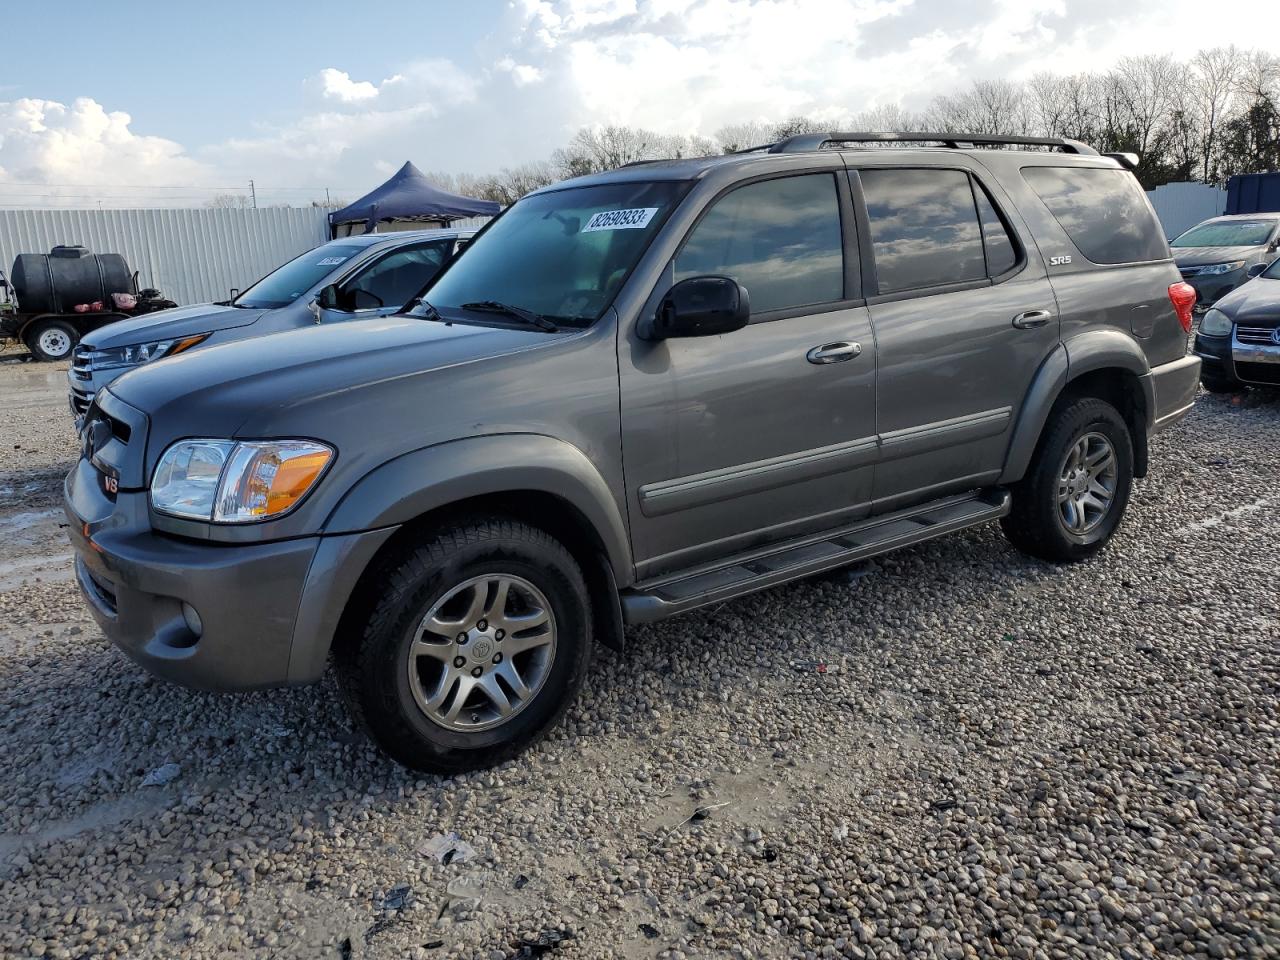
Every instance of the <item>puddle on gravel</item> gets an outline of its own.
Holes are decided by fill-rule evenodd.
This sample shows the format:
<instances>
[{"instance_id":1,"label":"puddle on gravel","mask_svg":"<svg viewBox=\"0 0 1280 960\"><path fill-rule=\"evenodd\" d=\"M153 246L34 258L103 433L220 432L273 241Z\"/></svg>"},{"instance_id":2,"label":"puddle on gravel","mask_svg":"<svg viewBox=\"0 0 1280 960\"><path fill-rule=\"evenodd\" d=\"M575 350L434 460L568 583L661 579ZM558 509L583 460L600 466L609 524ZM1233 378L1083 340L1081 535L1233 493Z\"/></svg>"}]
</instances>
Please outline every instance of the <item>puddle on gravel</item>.
<instances>
[{"instance_id":1,"label":"puddle on gravel","mask_svg":"<svg viewBox=\"0 0 1280 960\"><path fill-rule=\"evenodd\" d=\"M62 511L57 509L41 510L14 514L7 516L0 516L0 535L13 533L33 528L52 518L62 516Z\"/></svg>"},{"instance_id":2,"label":"puddle on gravel","mask_svg":"<svg viewBox=\"0 0 1280 960\"><path fill-rule=\"evenodd\" d=\"M72 565L72 556L69 552L20 558L8 561L0 562L0 593L16 590L29 585L37 578L43 583L71 581L74 577L74 569Z\"/></svg>"}]
</instances>

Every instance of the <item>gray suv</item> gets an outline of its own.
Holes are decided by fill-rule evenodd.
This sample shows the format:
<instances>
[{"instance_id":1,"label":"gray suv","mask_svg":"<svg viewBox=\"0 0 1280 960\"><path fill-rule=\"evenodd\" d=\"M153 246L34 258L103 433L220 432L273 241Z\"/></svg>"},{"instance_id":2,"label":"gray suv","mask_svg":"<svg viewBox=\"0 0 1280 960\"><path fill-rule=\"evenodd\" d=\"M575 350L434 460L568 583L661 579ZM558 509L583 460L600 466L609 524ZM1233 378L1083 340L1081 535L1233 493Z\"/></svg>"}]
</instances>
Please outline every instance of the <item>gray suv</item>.
<instances>
[{"instance_id":1,"label":"gray suv","mask_svg":"<svg viewBox=\"0 0 1280 960\"><path fill-rule=\"evenodd\" d=\"M154 674L195 687L225 691L317 682L332 656L349 712L394 759L417 769L452 772L501 762L537 739L558 719L583 681L594 642L621 647L627 625L654 621L996 519L1016 546L1048 561L1082 561L1102 547L1120 524L1134 479L1147 473L1149 437L1191 410L1201 361L1185 354L1195 292L1181 281L1146 196L1123 165L1078 143L901 134L940 147L855 149L884 135L799 136L745 154L634 165L545 188L522 199L489 224L406 313L360 324L335 324L202 350L128 373L96 395L82 431L83 455L65 482L79 584L105 634Z\"/></svg>"},{"instance_id":2,"label":"gray suv","mask_svg":"<svg viewBox=\"0 0 1280 960\"><path fill-rule=\"evenodd\" d=\"M82 418L97 391L130 368L197 348L306 327L318 323L381 316L398 312L414 294L424 288L475 232L470 230L436 229L346 237L319 246L284 264L228 301L179 307L109 324L87 334L76 347L68 373L69 401L73 417Z\"/></svg>"}]
</instances>

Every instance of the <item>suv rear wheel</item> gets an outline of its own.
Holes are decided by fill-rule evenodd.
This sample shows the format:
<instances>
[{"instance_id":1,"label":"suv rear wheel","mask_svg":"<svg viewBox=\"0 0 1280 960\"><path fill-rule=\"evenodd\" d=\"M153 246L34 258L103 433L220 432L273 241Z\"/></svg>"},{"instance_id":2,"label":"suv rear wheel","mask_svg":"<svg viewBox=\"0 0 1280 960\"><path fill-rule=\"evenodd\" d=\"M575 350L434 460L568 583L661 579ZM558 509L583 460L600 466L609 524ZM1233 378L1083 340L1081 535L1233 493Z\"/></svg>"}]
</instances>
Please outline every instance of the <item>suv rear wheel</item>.
<instances>
[{"instance_id":1,"label":"suv rear wheel","mask_svg":"<svg viewBox=\"0 0 1280 960\"><path fill-rule=\"evenodd\" d=\"M1133 445L1127 424L1113 405L1096 398L1080 398L1061 407L1054 414L1025 478L1014 486L1012 512L1001 521L1005 534L1015 546L1031 555L1051 561L1077 561L1089 557L1105 545L1123 518L1133 480Z\"/></svg>"},{"instance_id":2,"label":"suv rear wheel","mask_svg":"<svg viewBox=\"0 0 1280 960\"><path fill-rule=\"evenodd\" d=\"M381 584L358 643L346 645L339 651L338 676L350 714L396 761L415 769L446 774L500 763L534 743L559 719L582 684L591 648L589 600L579 567L565 547L541 530L510 520L487 518L441 531L380 568Z\"/></svg>"}]
</instances>

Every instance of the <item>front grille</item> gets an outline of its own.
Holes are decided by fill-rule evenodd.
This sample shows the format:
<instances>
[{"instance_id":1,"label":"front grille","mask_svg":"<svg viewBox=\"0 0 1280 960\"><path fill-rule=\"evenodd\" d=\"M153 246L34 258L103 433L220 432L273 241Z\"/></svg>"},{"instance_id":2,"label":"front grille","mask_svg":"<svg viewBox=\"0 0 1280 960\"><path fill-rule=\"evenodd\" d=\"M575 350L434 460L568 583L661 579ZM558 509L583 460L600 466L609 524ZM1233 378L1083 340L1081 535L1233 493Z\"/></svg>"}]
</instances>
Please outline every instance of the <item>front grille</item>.
<instances>
[{"instance_id":1,"label":"front grille","mask_svg":"<svg viewBox=\"0 0 1280 960\"><path fill-rule=\"evenodd\" d=\"M1236 374L1239 379L1252 383L1268 385L1280 385L1280 363L1261 363L1236 361L1234 365Z\"/></svg>"},{"instance_id":2,"label":"front grille","mask_svg":"<svg viewBox=\"0 0 1280 960\"><path fill-rule=\"evenodd\" d=\"M1279 345L1280 341L1276 340L1277 327L1252 327L1238 326L1236 330L1236 337L1239 342L1260 345Z\"/></svg>"},{"instance_id":3,"label":"front grille","mask_svg":"<svg viewBox=\"0 0 1280 960\"><path fill-rule=\"evenodd\" d=\"M73 376L81 380L90 380L93 366L93 352L83 345L77 345L74 350L71 369Z\"/></svg>"},{"instance_id":4,"label":"front grille","mask_svg":"<svg viewBox=\"0 0 1280 960\"><path fill-rule=\"evenodd\" d=\"M77 417L84 417L88 410L92 402L93 394L74 390L73 389L71 397L71 402Z\"/></svg>"}]
</instances>

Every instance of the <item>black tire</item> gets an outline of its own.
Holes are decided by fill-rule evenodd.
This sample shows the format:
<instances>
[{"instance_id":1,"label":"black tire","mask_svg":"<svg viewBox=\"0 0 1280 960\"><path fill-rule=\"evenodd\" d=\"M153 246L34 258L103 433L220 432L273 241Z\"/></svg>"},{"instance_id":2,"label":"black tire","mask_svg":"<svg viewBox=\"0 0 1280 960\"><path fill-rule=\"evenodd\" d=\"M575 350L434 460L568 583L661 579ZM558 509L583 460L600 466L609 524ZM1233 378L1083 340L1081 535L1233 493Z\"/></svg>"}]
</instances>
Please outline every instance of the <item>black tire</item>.
<instances>
[{"instance_id":1,"label":"black tire","mask_svg":"<svg viewBox=\"0 0 1280 960\"><path fill-rule=\"evenodd\" d=\"M51 319L38 321L26 333L26 342L33 355L40 361L53 362L69 359L80 338L79 332L70 321Z\"/></svg>"},{"instance_id":2,"label":"black tire","mask_svg":"<svg viewBox=\"0 0 1280 960\"><path fill-rule=\"evenodd\" d=\"M592 648L590 601L580 568L566 548L544 531L512 520L487 516L439 531L382 564L374 580L382 582L381 592L370 599L361 637L338 647L337 668L340 688L352 719L392 758L411 769L444 774L480 769L506 761L539 740L561 717L582 685ZM425 616L459 585L483 576L500 574L522 579L542 593L549 606L555 642L543 683L511 717L486 730L461 732L449 729L430 717L415 699L410 676L410 647Z\"/></svg>"},{"instance_id":3,"label":"black tire","mask_svg":"<svg viewBox=\"0 0 1280 960\"><path fill-rule=\"evenodd\" d=\"M1096 398L1080 398L1061 405L1052 414L1024 479L1013 486L1012 511L1000 522L1005 534L1016 547L1032 556L1055 562L1076 562L1090 557L1104 546L1122 521L1133 482L1133 442L1126 422L1111 404ZM1059 485L1067 456L1083 438L1098 434L1110 441L1115 461L1114 491L1109 507L1086 533L1076 533L1069 530L1058 500Z\"/></svg>"},{"instance_id":4,"label":"black tire","mask_svg":"<svg viewBox=\"0 0 1280 960\"><path fill-rule=\"evenodd\" d=\"M1221 377L1201 372L1201 384L1207 392L1215 394L1225 394L1234 393L1244 390L1245 386L1241 381L1228 377Z\"/></svg>"}]
</instances>

